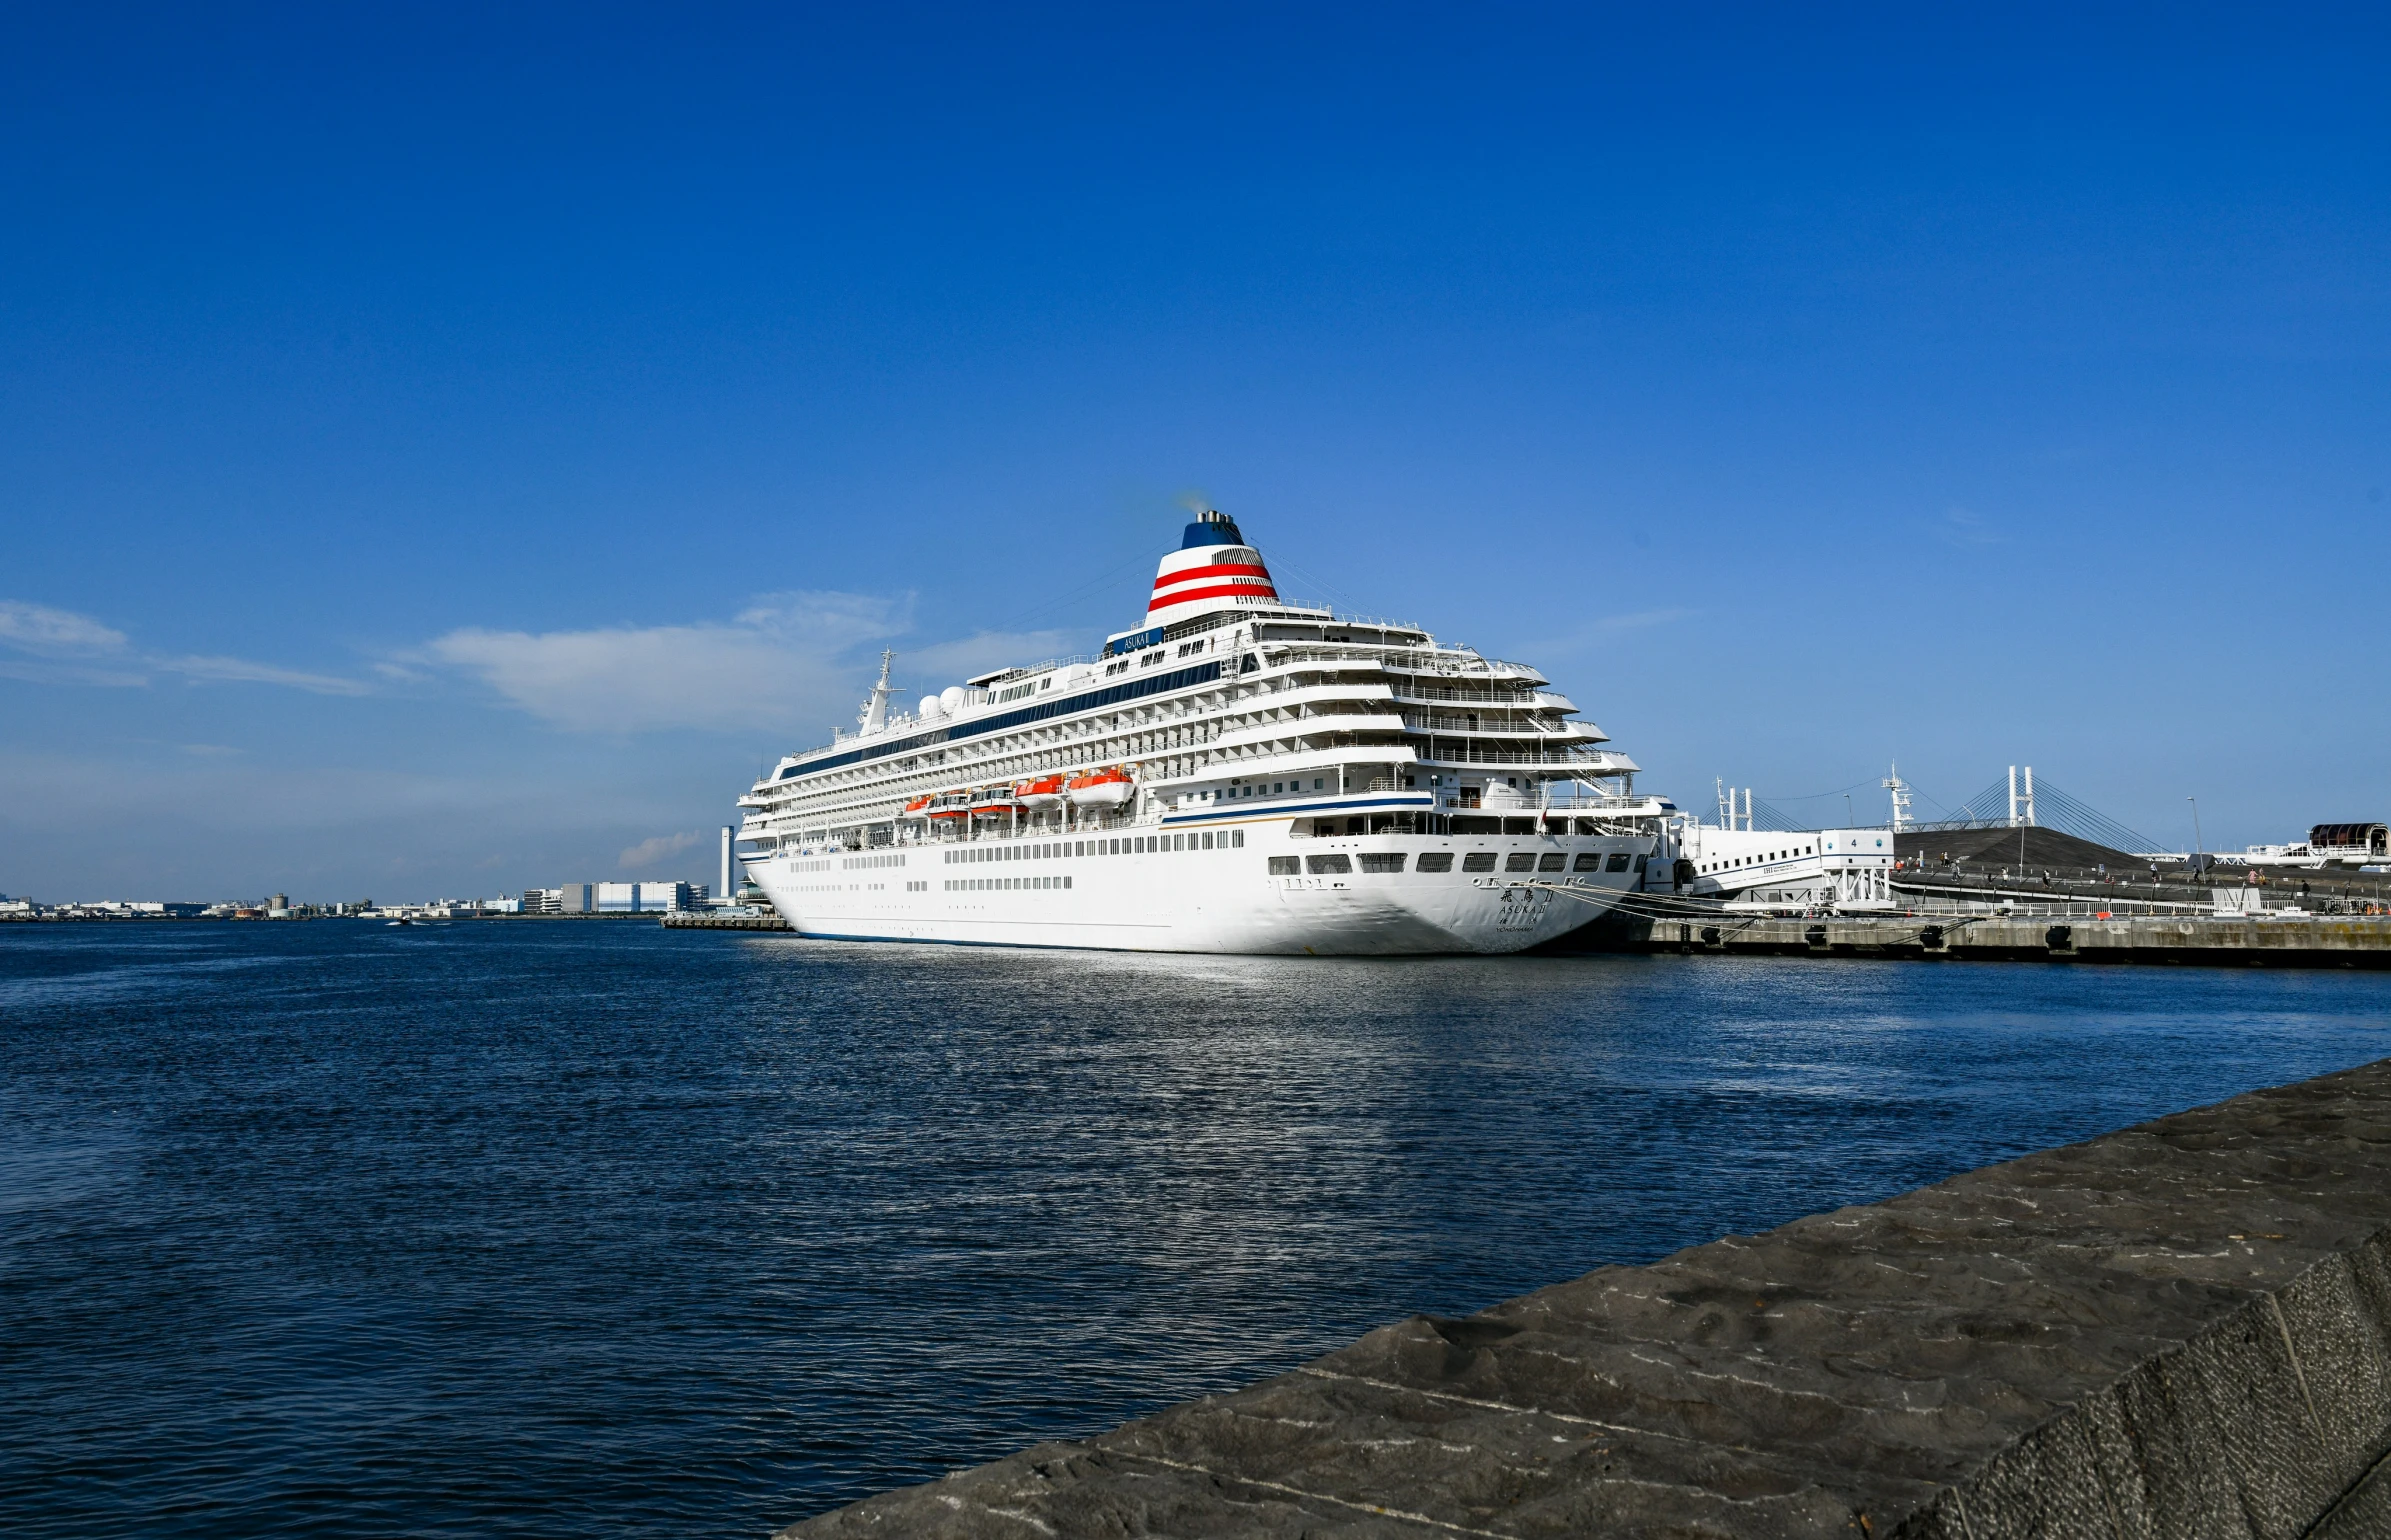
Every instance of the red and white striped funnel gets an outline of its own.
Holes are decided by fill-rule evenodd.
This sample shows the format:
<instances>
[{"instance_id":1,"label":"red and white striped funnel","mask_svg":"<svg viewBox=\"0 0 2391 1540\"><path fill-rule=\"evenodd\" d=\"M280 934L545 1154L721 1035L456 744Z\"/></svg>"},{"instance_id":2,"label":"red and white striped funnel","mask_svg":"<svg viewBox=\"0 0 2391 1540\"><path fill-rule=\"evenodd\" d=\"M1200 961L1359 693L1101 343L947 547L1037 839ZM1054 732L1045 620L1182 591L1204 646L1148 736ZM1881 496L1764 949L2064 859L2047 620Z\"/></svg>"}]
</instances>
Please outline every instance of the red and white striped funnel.
<instances>
[{"instance_id":1,"label":"red and white striped funnel","mask_svg":"<svg viewBox=\"0 0 2391 1540\"><path fill-rule=\"evenodd\" d=\"M1217 610L1259 601L1278 602L1278 595L1258 551L1245 544L1235 522L1217 511L1206 511L1186 527L1181 548L1163 556L1147 613L1148 626L1169 625Z\"/></svg>"}]
</instances>

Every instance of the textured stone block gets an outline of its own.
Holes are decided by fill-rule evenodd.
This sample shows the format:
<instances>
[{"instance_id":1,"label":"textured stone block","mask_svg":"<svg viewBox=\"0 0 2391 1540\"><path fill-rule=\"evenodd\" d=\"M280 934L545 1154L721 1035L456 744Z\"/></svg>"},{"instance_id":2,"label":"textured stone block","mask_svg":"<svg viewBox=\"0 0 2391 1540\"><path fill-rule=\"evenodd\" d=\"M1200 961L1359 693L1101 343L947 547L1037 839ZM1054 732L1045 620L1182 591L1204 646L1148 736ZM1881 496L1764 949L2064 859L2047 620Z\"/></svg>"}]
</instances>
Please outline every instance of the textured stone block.
<instances>
[{"instance_id":1,"label":"textured stone block","mask_svg":"<svg viewBox=\"0 0 2391 1540\"><path fill-rule=\"evenodd\" d=\"M817 1517L783 1535L971 1540L1241 1536L1350 1540L1460 1534L1526 1540L1597 1534L1622 1540L1878 1539L2355 1540L2391 1532L2391 1131L2391 1061L2233 1100L1966 1175L1880 1204L1807 1217L1762 1236L1725 1238L1640 1268L1607 1267L1459 1321L1415 1316L1278 1379Z\"/></svg>"},{"instance_id":2,"label":"textured stone block","mask_svg":"<svg viewBox=\"0 0 2391 1540\"><path fill-rule=\"evenodd\" d=\"M2056 1418L2027 1433L2004 1450L1965 1490L1965 1532L1972 1537L1988 1533L2034 1540L2103 1540L2118 1534L2118 1526L2092 1450L2092 1431L2078 1418Z\"/></svg>"},{"instance_id":3,"label":"textured stone block","mask_svg":"<svg viewBox=\"0 0 2391 1540\"><path fill-rule=\"evenodd\" d=\"M2369 1267L2378 1277L2386 1275L2383 1239L2379 1237L2354 1253L2327 1259L2275 1296L2281 1324L2295 1354L2322 1442L2331 1458L2335 1488L2344 1488L2358 1480L2381 1452L2379 1441L2368 1433L2391 1429L2391 1319L2380 1313L2391 1294L2371 1296L2361 1272Z\"/></svg>"},{"instance_id":4,"label":"textured stone block","mask_svg":"<svg viewBox=\"0 0 2391 1540\"><path fill-rule=\"evenodd\" d=\"M2391 1533L2391 1462L2378 1466L2335 1506L2310 1533L2308 1540L2378 1540Z\"/></svg>"}]
</instances>

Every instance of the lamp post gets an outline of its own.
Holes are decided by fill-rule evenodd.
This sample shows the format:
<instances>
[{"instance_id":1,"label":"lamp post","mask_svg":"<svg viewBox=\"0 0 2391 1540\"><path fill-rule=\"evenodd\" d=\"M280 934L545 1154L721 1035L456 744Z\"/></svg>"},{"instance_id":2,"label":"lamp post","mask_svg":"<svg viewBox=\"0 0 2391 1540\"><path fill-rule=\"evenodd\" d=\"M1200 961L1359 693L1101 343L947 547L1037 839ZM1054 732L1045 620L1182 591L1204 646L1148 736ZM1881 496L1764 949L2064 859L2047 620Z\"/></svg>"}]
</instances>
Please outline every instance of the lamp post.
<instances>
[{"instance_id":1,"label":"lamp post","mask_svg":"<svg viewBox=\"0 0 2391 1540\"><path fill-rule=\"evenodd\" d=\"M2204 853L2204 841L2200 831L2200 825L2197 812L2197 798L2188 796L2187 801L2191 804L2192 812L2195 822L2195 854Z\"/></svg>"}]
</instances>

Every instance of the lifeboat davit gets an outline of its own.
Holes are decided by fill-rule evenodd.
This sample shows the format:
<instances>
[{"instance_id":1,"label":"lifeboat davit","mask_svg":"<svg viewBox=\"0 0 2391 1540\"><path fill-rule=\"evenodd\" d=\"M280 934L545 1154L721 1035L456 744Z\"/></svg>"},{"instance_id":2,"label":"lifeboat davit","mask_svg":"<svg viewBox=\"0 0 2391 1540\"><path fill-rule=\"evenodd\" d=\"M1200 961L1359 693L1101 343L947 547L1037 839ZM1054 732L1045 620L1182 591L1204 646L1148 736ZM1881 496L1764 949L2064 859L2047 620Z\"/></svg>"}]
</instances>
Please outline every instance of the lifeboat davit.
<instances>
[{"instance_id":1,"label":"lifeboat davit","mask_svg":"<svg viewBox=\"0 0 2391 1540\"><path fill-rule=\"evenodd\" d=\"M1025 806L1032 808L1054 807L1062 802L1065 777L1059 774L1019 782L1015 788L1019 801Z\"/></svg>"},{"instance_id":2,"label":"lifeboat davit","mask_svg":"<svg viewBox=\"0 0 2391 1540\"><path fill-rule=\"evenodd\" d=\"M1069 799L1076 807L1112 808L1128 802L1133 794L1132 778L1124 767L1109 767L1070 777L1066 786Z\"/></svg>"},{"instance_id":3,"label":"lifeboat davit","mask_svg":"<svg viewBox=\"0 0 2391 1540\"><path fill-rule=\"evenodd\" d=\"M1020 805L1010 784L981 788L971 794L969 811L976 815L1008 815L1017 811Z\"/></svg>"}]
</instances>

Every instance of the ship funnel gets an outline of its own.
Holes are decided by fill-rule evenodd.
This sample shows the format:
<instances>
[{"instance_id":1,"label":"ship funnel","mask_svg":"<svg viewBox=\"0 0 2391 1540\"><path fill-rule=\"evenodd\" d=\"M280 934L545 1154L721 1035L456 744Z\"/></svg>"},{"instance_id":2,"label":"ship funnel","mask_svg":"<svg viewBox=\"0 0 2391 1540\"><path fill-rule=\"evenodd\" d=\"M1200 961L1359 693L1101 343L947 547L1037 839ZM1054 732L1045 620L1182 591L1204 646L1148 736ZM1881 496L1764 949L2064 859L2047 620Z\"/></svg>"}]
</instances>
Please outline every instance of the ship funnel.
<instances>
[{"instance_id":1,"label":"ship funnel","mask_svg":"<svg viewBox=\"0 0 2391 1540\"><path fill-rule=\"evenodd\" d=\"M1259 602L1278 603L1278 595L1258 551L1247 545L1234 520L1216 510L1206 510L1185 527L1180 548L1162 557L1147 614L1148 626L1171 624L1217 610Z\"/></svg>"}]
</instances>

